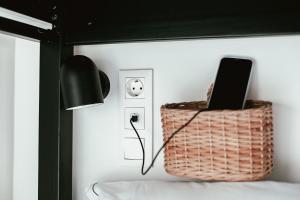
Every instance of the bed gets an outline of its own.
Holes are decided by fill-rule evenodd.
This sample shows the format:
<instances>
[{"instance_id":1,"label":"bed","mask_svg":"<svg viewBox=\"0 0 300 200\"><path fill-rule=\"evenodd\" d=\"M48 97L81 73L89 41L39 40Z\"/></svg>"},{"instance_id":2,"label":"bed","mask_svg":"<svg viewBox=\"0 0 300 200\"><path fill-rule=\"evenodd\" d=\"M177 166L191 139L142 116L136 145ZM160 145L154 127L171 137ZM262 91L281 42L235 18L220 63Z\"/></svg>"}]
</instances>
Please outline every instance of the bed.
<instances>
[{"instance_id":1,"label":"bed","mask_svg":"<svg viewBox=\"0 0 300 200\"><path fill-rule=\"evenodd\" d=\"M90 200L188 200L255 200L300 200L300 183L292 183L269 181L245 182L181 182L159 181L123 181L121 182L113 182L95 183L86 189L87 199Z\"/></svg>"}]
</instances>

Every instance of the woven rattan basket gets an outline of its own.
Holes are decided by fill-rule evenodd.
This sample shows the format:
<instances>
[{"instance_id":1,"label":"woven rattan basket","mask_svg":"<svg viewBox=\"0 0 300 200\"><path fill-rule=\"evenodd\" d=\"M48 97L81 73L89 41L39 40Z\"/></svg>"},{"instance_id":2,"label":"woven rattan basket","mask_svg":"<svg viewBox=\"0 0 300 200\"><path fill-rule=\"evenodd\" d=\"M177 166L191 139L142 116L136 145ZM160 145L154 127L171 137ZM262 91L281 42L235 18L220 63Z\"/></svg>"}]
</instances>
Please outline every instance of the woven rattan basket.
<instances>
[{"instance_id":1,"label":"woven rattan basket","mask_svg":"<svg viewBox=\"0 0 300 200\"><path fill-rule=\"evenodd\" d=\"M204 180L231 181L251 181L261 179L271 173L273 164L272 160L273 156L273 136L272 113L272 103L264 101L247 101L246 105L246 109L240 110L205 111L200 113L191 123L172 138L165 148L165 169L169 174L182 177L199 179ZM166 104L161 107L161 112L164 135L164 142L171 136L170 135L184 124L200 109L205 109L208 104L204 101L199 102L194 102L174 104Z\"/></svg>"}]
</instances>

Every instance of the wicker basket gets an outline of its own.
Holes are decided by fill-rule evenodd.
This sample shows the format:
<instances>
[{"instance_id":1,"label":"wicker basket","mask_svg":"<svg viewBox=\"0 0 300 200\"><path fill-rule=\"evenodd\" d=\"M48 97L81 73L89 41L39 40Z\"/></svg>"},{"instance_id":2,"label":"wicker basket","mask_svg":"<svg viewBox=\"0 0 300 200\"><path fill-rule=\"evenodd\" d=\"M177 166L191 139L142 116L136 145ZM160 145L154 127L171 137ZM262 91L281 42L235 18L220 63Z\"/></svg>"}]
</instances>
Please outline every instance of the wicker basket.
<instances>
[{"instance_id":1,"label":"wicker basket","mask_svg":"<svg viewBox=\"0 0 300 200\"><path fill-rule=\"evenodd\" d=\"M182 177L199 179L204 180L231 181L248 181L259 180L271 173L273 164L272 160L273 156L273 136L272 113L272 103L263 101L247 101L245 110L238 110L206 111L200 113L192 122L175 136L165 148L165 169L169 174ZM184 124L200 109L205 109L208 104L204 101L199 102L194 102L174 104L168 104L161 107L161 111L164 134L164 142L171 136L170 135Z\"/></svg>"}]
</instances>

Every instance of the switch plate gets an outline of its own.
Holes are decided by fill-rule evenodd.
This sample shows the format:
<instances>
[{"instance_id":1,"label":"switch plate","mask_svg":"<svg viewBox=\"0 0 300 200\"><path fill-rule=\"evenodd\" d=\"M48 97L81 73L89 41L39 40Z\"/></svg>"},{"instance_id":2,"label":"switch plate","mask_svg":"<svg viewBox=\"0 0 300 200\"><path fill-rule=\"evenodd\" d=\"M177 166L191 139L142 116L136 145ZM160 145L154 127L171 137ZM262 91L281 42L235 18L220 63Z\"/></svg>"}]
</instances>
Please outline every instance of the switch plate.
<instances>
[{"instance_id":1,"label":"switch plate","mask_svg":"<svg viewBox=\"0 0 300 200\"><path fill-rule=\"evenodd\" d=\"M142 160L142 151L136 151L141 148L140 144L140 140L139 142L138 138L132 137L129 138L124 138L124 144L123 142L124 148L124 159L127 160ZM141 138L144 148L145 146L145 139L143 138Z\"/></svg>"},{"instance_id":2,"label":"switch plate","mask_svg":"<svg viewBox=\"0 0 300 200\"><path fill-rule=\"evenodd\" d=\"M152 89L153 69L138 69L136 70L119 70L119 93L120 115L120 125L121 129L120 132L119 137L121 141L121 147L119 152L120 158L122 165L128 166L141 167L141 160L137 159L127 159L123 156L129 154L133 152L142 152L142 149L140 145L132 145L128 150L127 142L126 138L138 139L135 133L130 124L130 116L134 113L138 113L139 117L139 121L134 124L140 136L140 137L144 139L145 155L145 167L151 163L153 155L152 142L153 144L153 116L152 118L153 110L153 93ZM142 86L142 88L138 88L140 91L127 91L129 90L133 90L133 88L138 86ZM138 82L134 82L131 80L138 80ZM132 95L133 94L138 94L138 96Z\"/></svg>"}]
</instances>

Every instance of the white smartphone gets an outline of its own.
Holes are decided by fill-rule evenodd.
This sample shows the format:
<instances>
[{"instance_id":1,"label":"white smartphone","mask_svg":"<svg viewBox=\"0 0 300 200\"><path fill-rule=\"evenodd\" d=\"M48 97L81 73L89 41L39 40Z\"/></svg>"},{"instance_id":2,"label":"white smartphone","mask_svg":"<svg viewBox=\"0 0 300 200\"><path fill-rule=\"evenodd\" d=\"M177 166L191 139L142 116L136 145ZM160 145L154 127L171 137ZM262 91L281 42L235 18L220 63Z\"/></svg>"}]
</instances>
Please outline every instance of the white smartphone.
<instances>
[{"instance_id":1,"label":"white smartphone","mask_svg":"<svg viewBox=\"0 0 300 200\"><path fill-rule=\"evenodd\" d=\"M221 60L217 74L214 84L211 96L209 101L208 108L210 110L237 109L243 109L244 107L247 94L251 77L252 68L253 60L249 58L244 58L226 57Z\"/></svg>"}]
</instances>

